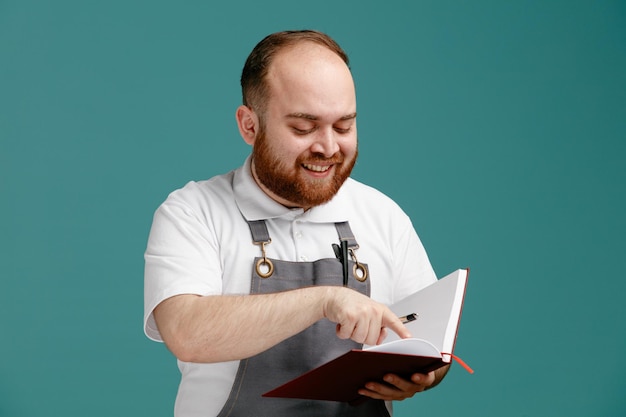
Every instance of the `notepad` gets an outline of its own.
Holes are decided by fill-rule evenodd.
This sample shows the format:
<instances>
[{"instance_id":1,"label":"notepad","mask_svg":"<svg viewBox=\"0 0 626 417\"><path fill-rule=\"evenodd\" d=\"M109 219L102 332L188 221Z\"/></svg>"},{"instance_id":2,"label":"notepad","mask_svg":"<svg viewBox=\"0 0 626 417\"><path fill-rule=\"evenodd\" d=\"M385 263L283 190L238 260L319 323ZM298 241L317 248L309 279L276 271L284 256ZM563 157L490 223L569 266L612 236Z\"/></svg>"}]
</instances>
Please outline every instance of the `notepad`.
<instances>
[{"instance_id":1,"label":"notepad","mask_svg":"<svg viewBox=\"0 0 626 417\"><path fill-rule=\"evenodd\" d=\"M264 394L263 397L274 397L340 401L356 404L366 398L359 395L358 390L364 387L367 382L380 381L385 374L392 373L406 378L415 373L427 373L451 363L466 290L469 269L460 269L390 306L391 310L399 316L416 313L418 318L405 325L414 337L401 340L394 332L390 332L382 344L375 346L366 346L362 349L354 349Z\"/></svg>"}]
</instances>

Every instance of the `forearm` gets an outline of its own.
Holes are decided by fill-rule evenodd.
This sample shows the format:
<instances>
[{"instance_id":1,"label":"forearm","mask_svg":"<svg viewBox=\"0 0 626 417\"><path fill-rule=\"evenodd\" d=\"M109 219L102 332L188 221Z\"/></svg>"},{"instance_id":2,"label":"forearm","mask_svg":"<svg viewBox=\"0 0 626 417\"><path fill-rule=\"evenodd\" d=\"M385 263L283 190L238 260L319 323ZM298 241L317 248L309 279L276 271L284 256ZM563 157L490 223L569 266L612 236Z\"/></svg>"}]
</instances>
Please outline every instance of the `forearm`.
<instances>
[{"instance_id":1,"label":"forearm","mask_svg":"<svg viewBox=\"0 0 626 417\"><path fill-rule=\"evenodd\" d=\"M167 346L179 359L191 362L218 362L241 359L255 355L296 334L324 317L324 302L328 297L329 287L310 287L290 291L268 294L234 296L226 295L201 297L192 295L184 295L173 297L161 303L154 312L158 327Z\"/></svg>"}]
</instances>

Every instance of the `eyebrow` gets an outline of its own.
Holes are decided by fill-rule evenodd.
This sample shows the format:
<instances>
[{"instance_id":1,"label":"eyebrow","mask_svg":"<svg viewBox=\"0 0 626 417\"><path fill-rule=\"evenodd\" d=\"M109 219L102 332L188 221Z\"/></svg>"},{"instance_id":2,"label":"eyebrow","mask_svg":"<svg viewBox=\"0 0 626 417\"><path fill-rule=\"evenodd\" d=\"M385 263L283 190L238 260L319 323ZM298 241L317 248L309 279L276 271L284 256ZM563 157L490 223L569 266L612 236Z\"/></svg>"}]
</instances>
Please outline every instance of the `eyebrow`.
<instances>
[{"instance_id":1,"label":"eyebrow","mask_svg":"<svg viewBox=\"0 0 626 417\"><path fill-rule=\"evenodd\" d=\"M319 117L311 114L297 112L295 113L291 113L285 116L288 118L295 118L304 119L308 120L315 121L319 120ZM355 119L357 115L357 113L356 112L341 117L339 120L348 120Z\"/></svg>"}]
</instances>

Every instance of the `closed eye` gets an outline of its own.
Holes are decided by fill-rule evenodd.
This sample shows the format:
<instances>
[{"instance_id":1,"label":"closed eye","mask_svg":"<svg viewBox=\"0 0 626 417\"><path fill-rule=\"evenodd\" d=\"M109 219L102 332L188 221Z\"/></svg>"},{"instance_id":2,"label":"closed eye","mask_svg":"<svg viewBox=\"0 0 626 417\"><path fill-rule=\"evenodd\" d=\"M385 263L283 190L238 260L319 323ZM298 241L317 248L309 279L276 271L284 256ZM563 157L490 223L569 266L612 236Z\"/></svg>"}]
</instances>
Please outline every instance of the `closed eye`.
<instances>
[{"instance_id":1,"label":"closed eye","mask_svg":"<svg viewBox=\"0 0 626 417\"><path fill-rule=\"evenodd\" d=\"M336 127L334 129L337 133L344 134L350 133L351 129L351 127L346 128L342 128Z\"/></svg>"},{"instance_id":2,"label":"closed eye","mask_svg":"<svg viewBox=\"0 0 626 417\"><path fill-rule=\"evenodd\" d=\"M301 129L296 127L292 127L293 130L295 134L300 135L306 135L311 133L315 131L317 127L313 127L308 129Z\"/></svg>"},{"instance_id":3,"label":"closed eye","mask_svg":"<svg viewBox=\"0 0 626 417\"><path fill-rule=\"evenodd\" d=\"M333 128L337 133L342 134L347 134L351 132L354 125L354 119L348 119L346 120L342 120L338 122L333 125Z\"/></svg>"}]
</instances>

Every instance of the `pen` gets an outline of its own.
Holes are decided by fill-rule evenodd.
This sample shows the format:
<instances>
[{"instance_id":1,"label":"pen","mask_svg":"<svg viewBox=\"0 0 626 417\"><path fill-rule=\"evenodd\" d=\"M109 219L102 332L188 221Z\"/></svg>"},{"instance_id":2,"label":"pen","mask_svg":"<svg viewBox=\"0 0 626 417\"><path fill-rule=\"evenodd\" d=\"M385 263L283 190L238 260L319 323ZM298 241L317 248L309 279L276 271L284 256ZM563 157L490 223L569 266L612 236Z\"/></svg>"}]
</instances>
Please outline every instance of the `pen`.
<instances>
[{"instance_id":1,"label":"pen","mask_svg":"<svg viewBox=\"0 0 626 417\"><path fill-rule=\"evenodd\" d=\"M346 287L348 286L349 275L348 260L348 241L346 240L341 240L341 261L343 269L343 286Z\"/></svg>"},{"instance_id":2,"label":"pen","mask_svg":"<svg viewBox=\"0 0 626 417\"><path fill-rule=\"evenodd\" d=\"M410 323L408 322L415 321L419 316L419 314L417 313L412 313L405 316L399 317L399 318L403 324Z\"/></svg>"},{"instance_id":3,"label":"pen","mask_svg":"<svg viewBox=\"0 0 626 417\"><path fill-rule=\"evenodd\" d=\"M348 265L349 267L348 256L348 242L344 240L340 241L341 246L333 243L332 247L337 259L342 263L343 286L347 287L349 279L349 270Z\"/></svg>"}]
</instances>

